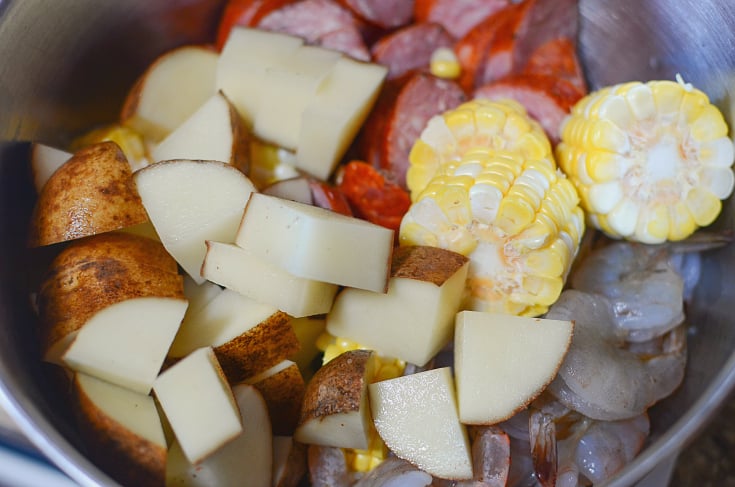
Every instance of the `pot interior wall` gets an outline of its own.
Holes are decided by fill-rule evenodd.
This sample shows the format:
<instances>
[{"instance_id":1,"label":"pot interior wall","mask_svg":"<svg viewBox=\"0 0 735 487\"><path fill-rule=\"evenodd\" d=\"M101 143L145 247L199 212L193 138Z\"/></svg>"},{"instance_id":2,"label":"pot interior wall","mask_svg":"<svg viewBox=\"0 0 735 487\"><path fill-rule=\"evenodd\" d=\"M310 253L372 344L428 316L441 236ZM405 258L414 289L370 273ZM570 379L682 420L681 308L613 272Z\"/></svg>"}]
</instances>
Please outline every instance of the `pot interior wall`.
<instances>
[{"instance_id":1,"label":"pot interior wall","mask_svg":"<svg viewBox=\"0 0 735 487\"><path fill-rule=\"evenodd\" d=\"M28 140L62 145L88 126L115 120L125 91L156 55L169 48L189 42L201 42L212 37L221 2L201 0L100 2L95 0L17 1L4 0L0 6L0 108L0 228L0 390L34 442L80 482L111 484L110 480L84 459L64 402L59 400L58 383L39 360L34 320L29 295L54 249L27 250L24 244L35 196L28 167ZM661 19L660 11L679 12L663 0L645 2L642 19L637 1L582 0L582 54L589 60L590 78L595 86L636 78L671 77L678 72L710 93L731 120L732 49L718 55L708 50L728 43L735 46L735 7L715 0L696 3L698 15ZM732 387L734 373L722 369L733 366L735 331L731 314L735 300L735 251L732 246L707 254L704 260L705 278L688 313L691 326L689 345L690 359L686 382L677 393L653 409L653 449L666 430L681 426L680 419L713 387ZM716 229L730 231L733 218L732 201L728 201ZM610 44L610 35L625 28L634 33L622 43ZM707 19L720 19L723 14L733 25L719 24L716 31ZM615 71L602 71L600 65L617 62ZM651 21L659 22L665 29L651 33ZM633 480L645 472L634 472L623 478ZM675 2L694 9L694 1ZM658 50L656 55L644 52L644 48Z\"/></svg>"}]
</instances>

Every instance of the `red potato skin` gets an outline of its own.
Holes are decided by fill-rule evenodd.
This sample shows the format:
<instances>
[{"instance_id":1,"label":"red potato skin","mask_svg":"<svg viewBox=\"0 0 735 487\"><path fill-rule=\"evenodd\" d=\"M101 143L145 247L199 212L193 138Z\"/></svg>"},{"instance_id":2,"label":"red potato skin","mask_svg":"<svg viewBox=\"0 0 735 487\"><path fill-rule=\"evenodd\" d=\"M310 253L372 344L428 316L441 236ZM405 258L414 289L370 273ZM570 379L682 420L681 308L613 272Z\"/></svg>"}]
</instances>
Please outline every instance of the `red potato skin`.
<instances>
[{"instance_id":1,"label":"red potato skin","mask_svg":"<svg viewBox=\"0 0 735 487\"><path fill-rule=\"evenodd\" d=\"M406 185L406 174L409 164L408 157L413 144L419 137L429 119L433 116L456 107L468 98L456 82L439 78L424 72L413 72L399 78L387 81L371 114L363 127L358 144L360 148L358 158L371 164L380 171L387 179L405 189Z\"/></svg>"},{"instance_id":2,"label":"red potato skin","mask_svg":"<svg viewBox=\"0 0 735 487\"><path fill-rule=\"evenodd\" d=\"M477 98L485 98L492 99L511 98L524 105L530 116L537 120L546 132L553 144L559 143L560 135L560 125L575 103L584 96L585 92L567 80L547 75L522 74L504 78L487 84L477 89L473 95Z\"/></svg>"},{"instance_id":3,"label":"red potato skin","mask_svg":"<svg viewBox=\"0 0 735 487\"><path fill-rule=\"evenodd\" d=\"M413 19L414 0L338 0L341 5L349 9L359 18L382 29L390 29L400 27L409 23Z\"/></svg>"},{"instance_id":4,"label":"red potato skin","mask_svg":"<svg viewBox=\"0 0 735 487\"><path fill-rule=\"evenodd\" d=\"M257 25L264 16L277 9L294 2L294 0L229 0L225 7L219 23L216 41L216 50L221 51L233 27L237 26L252 27Z\"/></svg>"},{"instance_id":5,"label":"red potato skin","mask_svg":"<svg viewBox=\"0 0 735 487\"><path fill-rule=\"evenodd\" d=\"M370 55L360 29L361 24L351 11L331 0L302 0L294 3L290 3L268 13L257 23L257 27L266 30L288 34L304 38L306 43L321 46L325 48L337 50L357 60L370 61Z\"/></svg>"},{"instance_id":6,"label":"red potato skin","mask_svg":"<svg viewBox=\"0 0 735 487\"><path fill-rule=\"evenodd\" d=\"M432 54L437 49L442 47L453 48L454 42L453 38L440 24L431 22L423 22L409 25L384 36L371 47L372 61L388 67L387 79L397 78L412 70L429 68Z\"/></svg>"},{"instance_id":7,"label":"red potato skin","mask_svg":"<svg viewBox=\"0 0 735 487\"><path fill-rule=\"evenodd\" d=\"M509 0L415 0L414 17L416 22L435 22L441 24L456 40L464 37L473 27L509 5Z\"/></svg>"}]
</instances>

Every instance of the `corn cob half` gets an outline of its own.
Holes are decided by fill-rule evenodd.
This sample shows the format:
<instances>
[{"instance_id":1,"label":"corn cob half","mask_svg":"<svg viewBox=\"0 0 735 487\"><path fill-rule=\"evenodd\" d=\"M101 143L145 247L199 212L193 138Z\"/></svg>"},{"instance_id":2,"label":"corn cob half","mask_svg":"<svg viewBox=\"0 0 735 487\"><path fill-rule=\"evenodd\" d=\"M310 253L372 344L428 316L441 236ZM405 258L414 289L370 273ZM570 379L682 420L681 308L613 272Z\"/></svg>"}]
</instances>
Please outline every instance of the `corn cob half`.
<instances>
[{"instance_id":1,"label":"corn cob half","mask_svg":"<svg viewBox=\"0 0 735 487\"><path fill-rule=\"evenodd\" d=\"M467 151L459 162L446 163L419 195L403 219L400 231L400 244L405 245L430 245L448 249L470 257L470 265L467 283L465 309L533 316L543 314L559 296L584 231L584 217L575 188L550 159L528 159L521 154L478 147Z\"/></svg>"},{"instance_id":2,"label":"corn cob half","mask_svg":"<svg viewBox=\"0 0 735 487\"><path fill-rule=\"evenodd\" d=\"M407 186L411 192L412 201L416 201L419 194L445 165L458 162L468 150L476 148L488 148L520 154L529 159L539 159L552 158L551 146L543 130L538 123L528 117L524 108L513 100L493 101L482 99L475 99L437 116L431 118L419 139L414 144L409 155L410 165L407 172Z\"/></svg>"},{"instance_id":3,"label":"corn cob half","mask_svg":"<svg viewBox=\"0 0 735 487\"><path fill-rule=\"evenodd\" d=\"M723 208L721 201L732 193L735 180L731 167L735 154L726 123L721 113L702 91L696 89L679 78L678 82L670 81L631 82L608 87L588 95L577 103L562 127L561 143L557 147L557 161L579 191L582 207L587 211L588 223L612 237L651 243L680 240L690 236L697 228L711 224Z\"/></svg>"}]
</instances>

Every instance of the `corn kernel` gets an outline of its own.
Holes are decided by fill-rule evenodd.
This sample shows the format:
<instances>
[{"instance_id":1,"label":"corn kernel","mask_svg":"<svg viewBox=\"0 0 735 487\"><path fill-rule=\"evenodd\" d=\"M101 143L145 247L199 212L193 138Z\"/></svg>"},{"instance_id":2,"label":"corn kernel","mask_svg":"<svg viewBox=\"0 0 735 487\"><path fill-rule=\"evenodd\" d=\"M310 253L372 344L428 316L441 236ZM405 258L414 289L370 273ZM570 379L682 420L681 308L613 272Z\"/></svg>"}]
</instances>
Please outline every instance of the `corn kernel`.
<instances>
[{"instance_id":1,"label":"corn kernel","mask_svg":"<svg viewBox=\"0 0 735 487\"><path fill-rule=\"evenodd\" d=\"M114 124L95 129L79 137L72 142L70 149L73 153L85 146L106 141L112 141L116 143L123 152L133 172L150 164L145 144L141 135L132 129L126 126Z\"/></svg>"},{"instance_id":2,"label":"corn kernel","mask_svg":"<svg viewBox=\"0 0 735 487\"><path fill-rule=\"evenodd\" d=\"M453 50L445 47L442 47L435 50L432 54L430 60L430 72L435 76L448 79L455 79L459 77L461 70L459 61Z\"/></svg>"}]
</instances>

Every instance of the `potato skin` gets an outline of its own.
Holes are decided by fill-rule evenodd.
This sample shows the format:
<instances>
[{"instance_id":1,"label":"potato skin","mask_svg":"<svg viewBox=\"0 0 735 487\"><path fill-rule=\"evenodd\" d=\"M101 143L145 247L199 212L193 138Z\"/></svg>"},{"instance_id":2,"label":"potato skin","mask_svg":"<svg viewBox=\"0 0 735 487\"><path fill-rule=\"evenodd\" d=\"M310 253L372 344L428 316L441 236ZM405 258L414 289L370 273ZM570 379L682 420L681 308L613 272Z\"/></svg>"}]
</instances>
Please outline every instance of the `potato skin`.
<instances>
[{"instance_id":1,"label":"potato skin","mask_svg":"<svg viewBox=\"0 0 735 487\"><path fill-rule=\"evenodd\" d=\"M271 419L273 435L292 436L299 418L299 414L305 391L305 383L296 363L271 376L252 384L262 395L267 405Z\"/></svg>"},{"instance_id":2,"label":"potato skin","mask_svg":"<svg viewBox=\"0 0 735 487\"><path fill-rule=\"evenodd\" d=\"M98 408L84 392L75 378L72 389L72 396L79 430L87 448L87 452L94 463L124 485L147 487L164 487L165 477L167 453L166 449L142 438L121 425Z\"/></svg>"},{"instance_id":3,"label":"potato skin","mask_svg":"<svg viewBox=\"0 0 735 487\"><path fill-rule=\"evenodd\" d=\"M214 351L227 379L230 384L237 384L272 367L300 349L300 344L290 323L290 317L282 311L278 311L265 320L246 332L221 345L214 347Z\"/></svg>"},{"instance_id":4,"label":"potato skin","mask_svg":"<svg viewBox=\"0 0 735 487\"><path fill-rule=\"evenodd\" d=\"M113 232L94 236L72 242L53 261L38 293L38 304L41 326L41 348L44 355L58 341L81 328L89 318L102 309L119 302L134 298L153 296L185 299L183 292L183 277L176 272L176 263L165 251L161 243L144 237L130 234Z\"/></svg>"},{"instance_id":5,"label":"potato skin","mask_svg":"<svg viewBox=\"0 0 735 487\"><path fill-rule=\"evenodd\" d=\"M130 167L120 147L116 143L108 141L88 146L78 151L50 177L40 194L33 213L28 244L33 247L48 245L119 229L145 222L149 219L134 184Z\"/></svg>"},{"instance_id":6,"label":"potato skin","mask_svg":"<svg viewBox=\"0 0 735 487\"><path fill-rule=\"evenodd\" d=\"M391 277L413 279L432 283L440 287L470 260L467 257L452 251L436 247L426 246L401 246L393 250Z\"/></svg>"},{"instance_id":7,"label":"potato skin","mask_svg":"<svg viewBox=\"0 0 735 487\"><path fill-rule=\"evenodd\" d=\"M370 362L374 356L374 351L359 349L345 352L328 362L318 370L307 385L299 421L299 425L314 419L335 414L358 411L360 407L362 394L368 380L366 376L371 370Z\"/></svg>"}]
</instances>

